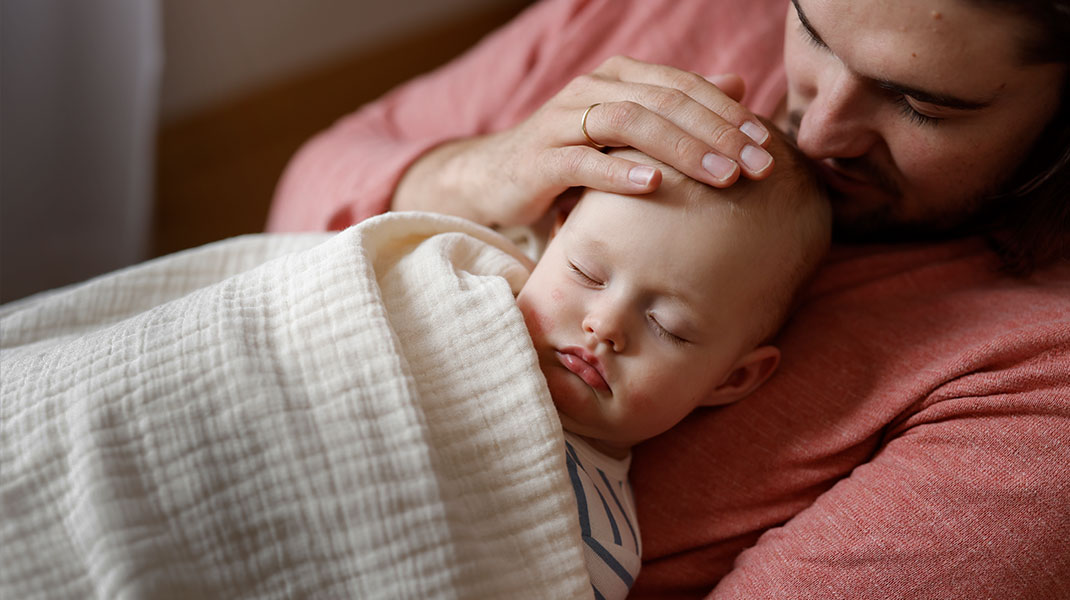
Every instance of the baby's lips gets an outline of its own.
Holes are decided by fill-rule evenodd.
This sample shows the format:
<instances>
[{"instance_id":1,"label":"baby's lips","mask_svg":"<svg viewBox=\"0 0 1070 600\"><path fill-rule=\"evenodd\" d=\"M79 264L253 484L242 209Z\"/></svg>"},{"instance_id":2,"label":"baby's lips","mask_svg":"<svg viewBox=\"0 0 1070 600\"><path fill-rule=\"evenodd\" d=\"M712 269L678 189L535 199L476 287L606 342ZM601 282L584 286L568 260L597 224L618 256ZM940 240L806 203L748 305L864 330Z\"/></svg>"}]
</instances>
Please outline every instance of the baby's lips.
<instances>
[{"instance_id":1,"label":"baby's lips","mask_svg":"<svg viewBox=\"0 0 1070 600\"><path fill-rule=\"evenodd\" d=\"M556 352L558 359L566 369L580 377L586 384L598 391L611 392L610 387L600 369L596 359L592 356L585 356L571 348Z\"/></svg>"}]
</instances>

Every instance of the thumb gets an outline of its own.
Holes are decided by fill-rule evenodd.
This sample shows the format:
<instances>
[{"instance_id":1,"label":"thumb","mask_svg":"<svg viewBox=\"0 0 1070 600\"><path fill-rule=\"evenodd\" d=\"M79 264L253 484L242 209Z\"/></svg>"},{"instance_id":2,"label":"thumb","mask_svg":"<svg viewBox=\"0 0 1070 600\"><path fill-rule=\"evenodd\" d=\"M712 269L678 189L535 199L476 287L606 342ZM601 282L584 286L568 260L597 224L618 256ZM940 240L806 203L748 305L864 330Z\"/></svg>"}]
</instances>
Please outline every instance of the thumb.
<instances>
[{"instance_id":1,"label":"thumb","mask_svg":"<svg viewBox=\"0 0 1070 600\"><path fill-rule=\"evenodd\" d=\"M745 85L741 77L732 73L719 74L708 76L707 80L714 84L723 92L736 102L740 102L745 92Z\"/></svg>"}]
</instances>

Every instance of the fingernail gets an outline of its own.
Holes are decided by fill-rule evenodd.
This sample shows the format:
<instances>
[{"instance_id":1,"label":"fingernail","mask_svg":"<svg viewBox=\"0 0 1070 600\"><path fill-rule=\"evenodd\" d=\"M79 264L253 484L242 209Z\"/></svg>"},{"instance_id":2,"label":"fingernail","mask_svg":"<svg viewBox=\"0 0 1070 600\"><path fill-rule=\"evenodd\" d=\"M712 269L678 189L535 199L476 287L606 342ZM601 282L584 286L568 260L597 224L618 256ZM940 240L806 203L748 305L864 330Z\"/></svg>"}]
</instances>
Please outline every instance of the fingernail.
<instances>
[{"instance_id":1,"label":"fingernail","mask_svg":"<svg viewBox=\"0 0 1070 600\"><path fill-rule=\"evenodd\" d=\"M724 180L731 176L734 172L736 167L736 163L726 158L714 153L708 153L703 156L701 163L704 169L714 176L717 180Z\"/></svg>"},{"instance_id":2,"label":"fingernail","mask_svg":"<svg viewBox=\"0 0 1070 600\"><path fill-rule=\"evenodd\" d=\"M768 132L759 125L751 121L746 121L740 127L740 131L749 137L758 144L762 144L768 139Z\"/></svg>"},{"instance_id":3,"label":"fingernail","mask_svg":"<svg viewBox=\"0 0 1070 600\"><path fill-rule=\"evenodd\" d=\"M646 165L632 167L629 171L628 178L632 183L645 187L650 184L655 174L655 170L653 167Z\"/></svg>"},{"instance_id":4,"label":"fingernail","mask_svg":"<svg viewBox=\"0 0 1070 600\"><path fill-rule=\"evenodd\" d=\"M746 145L743 150L740 157L744 165L752 172L759 172L763 170L771 164L773 160L772 156L768 152L761 148L753 145Z\"/></svg>"}]
</instances>

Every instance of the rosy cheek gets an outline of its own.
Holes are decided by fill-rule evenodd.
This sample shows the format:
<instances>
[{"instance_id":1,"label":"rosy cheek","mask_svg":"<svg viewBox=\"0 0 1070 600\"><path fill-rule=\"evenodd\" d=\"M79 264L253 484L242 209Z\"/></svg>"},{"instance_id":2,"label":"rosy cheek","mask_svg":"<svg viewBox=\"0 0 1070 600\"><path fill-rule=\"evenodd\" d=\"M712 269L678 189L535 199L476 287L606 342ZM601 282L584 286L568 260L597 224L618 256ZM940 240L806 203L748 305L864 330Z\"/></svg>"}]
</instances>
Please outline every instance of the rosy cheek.
<instances>
[{"instance_id":1,"label":"rosy cheek","mask_svg":"<svg viewBox=\"0 0 1070 600\"><path fill-rule=\"evenodd\" d=\"M632 371L629 375L627 385L627 401L630 410L642 413L650 409L653 402L650 394L651 386L644 373Z\"/></svg>"},{"instance_id":2,"label":"rosy cheek","mask_svg":"<svg viewBox=\"0 0 1070 600\"><path fill-rule=\"evenodd\" d=\"M644 413L653 404L649 396L643 391L633 391L628 396L630 405L633 409Z\"/></svg>"},{"instance_id":3,"label":"rosy cheek","mask_svg":"<svg viewBox=\"0 0 1070 600\"><path fill-rule=\"evenodd\" d=\"M649 419L657 420L659 416L665 409L665 395L667 391L667 382L656 376L652 376L640 367L629 373L627 394L629 410L638 415L646 415Z\"/></svg>"},{"instance_id":4,"label":"rosy cheek","mask_svg":"<svg viewBox=\"0 0 1070 600\"><path fill-rule=\"evenodd\" d=\"M541 313L536 313L536 324L541 334L551 330L553 325L553 321L551 317Z\"/></svg>"},{"instance_id":5,"label":"rosy cheek","mask_svg":"<svg viewBox=\"0 0 1070 600\"><path fill-rule=\"evenodd\" d=\"M520 308L524 317L525 323L530 335L534 339L541 338L549 327L551 323L550 319L545 315L533 307L525 303L521 303Z\"/></svg>"}]
</instances>

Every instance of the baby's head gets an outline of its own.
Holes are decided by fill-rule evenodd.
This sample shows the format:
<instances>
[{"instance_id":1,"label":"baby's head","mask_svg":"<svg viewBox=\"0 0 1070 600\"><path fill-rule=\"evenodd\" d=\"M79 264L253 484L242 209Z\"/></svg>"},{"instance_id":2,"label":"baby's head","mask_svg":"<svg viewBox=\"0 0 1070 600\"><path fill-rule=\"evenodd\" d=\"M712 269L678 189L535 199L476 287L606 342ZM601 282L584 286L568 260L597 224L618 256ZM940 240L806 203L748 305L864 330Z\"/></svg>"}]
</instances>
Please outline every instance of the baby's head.
<instances>
[{"instance_id":1,"label":"baby's head","mask_svg":"<svg viewBox=\"0 0 1070 600\"><path fill-rule=\"evenodd\" d=\"M788 142L775 138L770 149L778 164L770 178L760 182L742 181L725 190L710 188L634 150L616 150L627 159L657 166L664 175L658 191L640 198L587 190L549 244L518 299L564 429L586 437L608 454L623 455L633 445L669 429L697 407L727 404L748 395L771 375L779 362L779 351L768 343L790 313L796 294L818 266L828 247L830 220L828 205L814 175Z\"/></svg>"}]
</instances>

